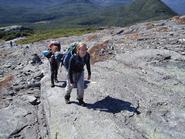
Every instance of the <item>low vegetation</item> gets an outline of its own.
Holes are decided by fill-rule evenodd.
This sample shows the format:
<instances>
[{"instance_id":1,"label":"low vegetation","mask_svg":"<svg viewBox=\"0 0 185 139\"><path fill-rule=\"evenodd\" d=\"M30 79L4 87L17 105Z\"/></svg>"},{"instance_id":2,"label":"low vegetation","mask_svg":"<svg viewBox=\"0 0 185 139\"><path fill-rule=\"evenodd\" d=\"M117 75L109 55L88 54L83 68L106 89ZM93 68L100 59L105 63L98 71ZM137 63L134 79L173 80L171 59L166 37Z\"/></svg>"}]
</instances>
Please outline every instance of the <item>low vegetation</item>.
<instances>
[{"instance_id":1,"label":"low vegetation","mask_svg":"<svg viewBox=\"0 0 185 139\"><path fill-rule=\"evenodd\" d=\"M62 37L65 37L75 35L82 35L88 33L93 32L97 30L96 28L59 28L61 29L56 29L44 31L42 30L43 31L38 31L35 33L31 35L24 39L19 40L18 39L17 44L26 44L36 42L41 40L45 40L50 38L51 39Z\"/></svg>"},{"instance_id":2,"label":"low vegetation","mask_svg":"<svg viewBox=\"0 0 185 139\"><path fill-rule=\"evenodd\" d=\"M33 34L33 30L31 29L26 28L18 31L4 31L0 30L0 40L4 40L7 41L11 40L15 38L21 37L28 36L32 34Z\"/></svg>"}]
</instances>

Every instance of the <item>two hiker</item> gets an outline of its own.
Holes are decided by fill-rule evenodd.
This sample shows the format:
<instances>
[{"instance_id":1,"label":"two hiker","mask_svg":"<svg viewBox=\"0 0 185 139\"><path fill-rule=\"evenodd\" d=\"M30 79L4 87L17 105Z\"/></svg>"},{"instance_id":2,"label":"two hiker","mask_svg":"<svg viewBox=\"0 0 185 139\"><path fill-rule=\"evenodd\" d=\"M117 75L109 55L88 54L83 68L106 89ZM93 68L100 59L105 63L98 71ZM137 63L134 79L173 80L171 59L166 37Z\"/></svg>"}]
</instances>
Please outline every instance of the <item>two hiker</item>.
<instances>
[{"instance_id":1,"label":"two hiker","mask_svg":"<svg viewBox=\"0 0 185 139\"><path fill-rule=\"evenodd\" d=\"M54 81L58 83L57 76L59 65L59 61L63 64L67 71L67 85L65 90L66 92L65 96L65 100L66 104L69 104L70 102L70 95L74 87L77 87L77 99L79 102L79 104L84 106L85 104L84 99L83 101L84 95L84 68L85 64L88 72L88 78L86 79L90 80L91 78L90 56L90 55L87 51L87 45L84 43L79 43L73 44L63 56L63 58L59 57L61 47L59 42L51 42L49 46L48 46L50 49L50 54L48 58L49 58L51 71L51 87L54 87ZM57 53L59 58L59 60L55 60L57 59Z\"/></svg>"}]
</instances>

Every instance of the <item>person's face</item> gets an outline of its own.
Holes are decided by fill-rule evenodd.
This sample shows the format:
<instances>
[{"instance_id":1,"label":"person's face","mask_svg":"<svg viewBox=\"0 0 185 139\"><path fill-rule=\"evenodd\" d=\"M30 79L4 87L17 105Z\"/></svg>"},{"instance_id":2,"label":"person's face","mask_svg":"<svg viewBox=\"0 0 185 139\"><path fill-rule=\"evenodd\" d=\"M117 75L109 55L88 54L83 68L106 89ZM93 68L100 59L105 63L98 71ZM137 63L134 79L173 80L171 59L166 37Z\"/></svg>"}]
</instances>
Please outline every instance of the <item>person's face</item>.
<instances>
[{"instance_id":1,"label":"person's face","mask_svg":"<svg viewBox=\"0 0 185 139\"><path fill-rule=\"evenodd\" d=\"M58 46L54 45L52 45L52 51L55 52L59 51Z\"/></svg>"},{"instance_id":2,"label":"person's face","mask_svg":"<svg viewBox=\"0 0 185 139\"><path fill-rule=\"evenodd\" d=\"M87 50L86 46L81 46L79 49L78 53L81 58L82 58L86 55L87 51Z\"/></svg>"}]
</instances>

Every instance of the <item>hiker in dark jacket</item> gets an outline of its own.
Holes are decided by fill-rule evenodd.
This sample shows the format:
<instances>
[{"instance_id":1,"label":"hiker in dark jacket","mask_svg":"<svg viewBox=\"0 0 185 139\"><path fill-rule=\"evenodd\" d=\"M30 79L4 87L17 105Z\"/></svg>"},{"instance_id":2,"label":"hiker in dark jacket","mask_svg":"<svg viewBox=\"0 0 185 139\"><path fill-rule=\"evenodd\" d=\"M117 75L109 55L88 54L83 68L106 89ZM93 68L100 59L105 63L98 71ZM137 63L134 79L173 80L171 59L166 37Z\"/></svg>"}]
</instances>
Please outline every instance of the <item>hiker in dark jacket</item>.
<instances>
[{"instance_id":1,"label":"hiker in dark jacket","mask_svg":"<svg viewBox=\"0 0 185 139\"><path fill-rule=\"evenodd\" d=\"M60 63L61 62L57 61L56 57L56 53L57 55L60 51L61 47L60 42L56 41L52 41L49 45L48 47L49 47L50 52L48 56L49 61L50 63L51 79L51 87L54 87L55 86L54 82L58 83L57 74L58 76L58 71Z\"/></svg>"},{"instance_id":2,"label":"hiker in dark jacket","mask_svg":"<svg viewBox=\"0 0 185 139\"><path fill-rule=\"evenodd\" d=\"M85 64L88 72L88 78L86 79L90 80L91 76L90 58L90 54L87 51L87 47L85 43L79 43L76 49L77 51L77 53L70 58L68 73L67 78L68 78L67 82L66 91L65 100L67 105L68 104L70 103L70 96L71 92L75 85L77 88L77 99L79 102L79 104L84 106L85 104L84 99L83 101L84 95L84 68Z\"/></svg>"}]
</instances>

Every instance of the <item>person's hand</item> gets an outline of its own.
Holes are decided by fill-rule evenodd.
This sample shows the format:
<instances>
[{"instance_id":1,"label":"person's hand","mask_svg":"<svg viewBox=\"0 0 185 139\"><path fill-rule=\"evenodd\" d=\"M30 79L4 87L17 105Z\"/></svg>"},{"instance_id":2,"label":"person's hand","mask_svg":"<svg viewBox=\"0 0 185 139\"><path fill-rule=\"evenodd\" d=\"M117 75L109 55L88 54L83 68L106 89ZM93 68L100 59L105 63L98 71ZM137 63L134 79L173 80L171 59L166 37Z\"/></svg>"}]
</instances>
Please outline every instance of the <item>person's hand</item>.
<instances>
[{"instance_id":1,"label":"person's hand","mask_svg":"<svg viewBox=\"0 0 185 139\"><path fill-rule=\"evenodd\" d=\"M91 79L91 75L88 75L87 80L90 80Z\"/></svg>"}]
</instances>

